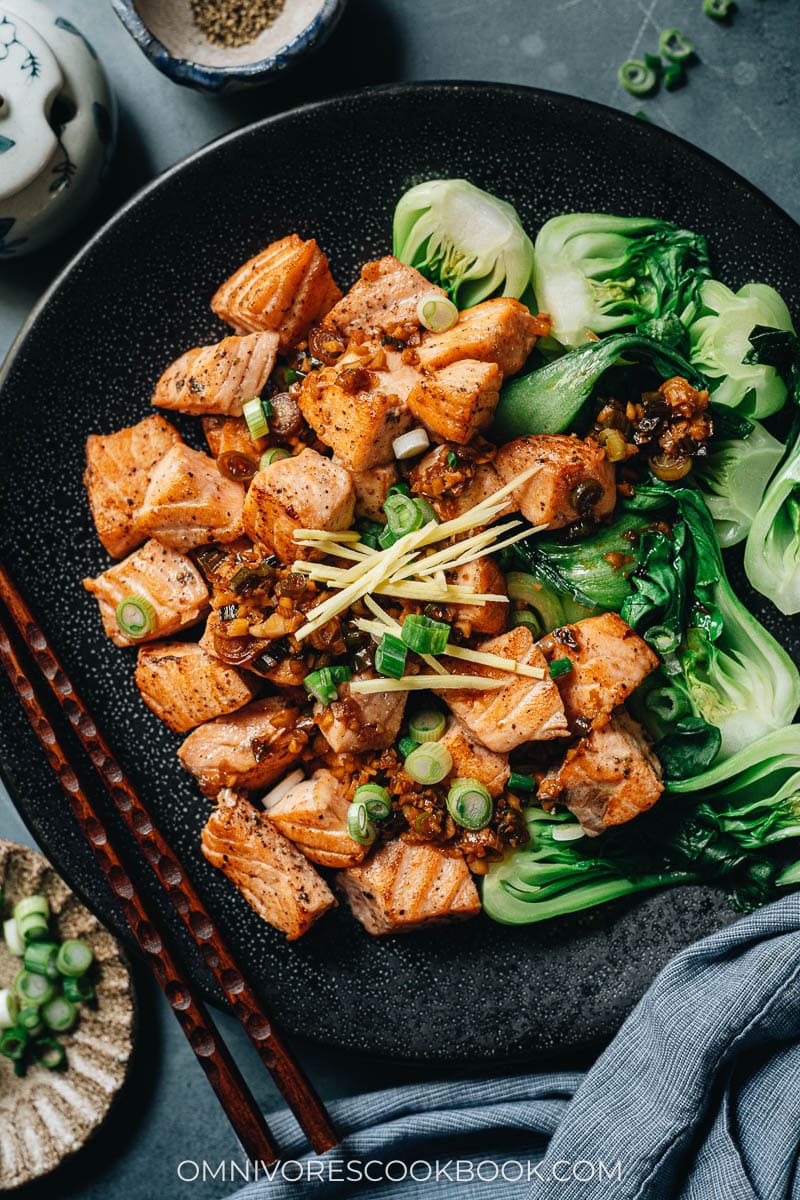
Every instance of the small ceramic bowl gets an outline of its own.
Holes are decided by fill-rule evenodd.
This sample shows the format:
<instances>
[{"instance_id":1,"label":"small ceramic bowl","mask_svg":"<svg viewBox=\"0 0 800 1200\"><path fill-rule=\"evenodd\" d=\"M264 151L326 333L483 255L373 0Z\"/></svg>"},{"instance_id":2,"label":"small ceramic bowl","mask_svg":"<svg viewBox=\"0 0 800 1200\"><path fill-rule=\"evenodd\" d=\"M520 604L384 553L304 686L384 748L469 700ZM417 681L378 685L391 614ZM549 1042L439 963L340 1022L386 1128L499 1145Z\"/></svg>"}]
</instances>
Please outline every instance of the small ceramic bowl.
<instances>
[{"instance_id":1,"label":"small ceramic bowl","mask_svg":"<svg viewBox=\"0 0 800 1200\"><path fill-rule=\"evenodd\" d=\"M142 51L160 71L179 84L210 92L237 90L269 82L295 64L301 56L321 45L332 31L343 12L347 0L285 0L284 7L271 24L252 43L231 48L220 46L208 40L194 21L190 0L112 0L114 10Z\"/></svg>"}]
</instances>

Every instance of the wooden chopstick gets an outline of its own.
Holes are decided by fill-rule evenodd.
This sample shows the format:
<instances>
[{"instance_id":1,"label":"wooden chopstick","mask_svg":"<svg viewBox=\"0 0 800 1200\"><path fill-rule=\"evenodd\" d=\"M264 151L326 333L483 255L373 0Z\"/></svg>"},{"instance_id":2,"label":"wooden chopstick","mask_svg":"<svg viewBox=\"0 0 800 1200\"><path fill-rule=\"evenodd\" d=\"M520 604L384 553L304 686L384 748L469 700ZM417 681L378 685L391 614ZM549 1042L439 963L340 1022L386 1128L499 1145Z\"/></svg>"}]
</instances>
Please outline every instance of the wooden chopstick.
<instances>
[{"instance_id":1,"label":"wooden chopstick","mask_svg":"<svg viewBox=\"0 0 800 1200\"><path fill-rule=\"evenodd\" d=\"M229 1002L233 1012L254 1045L316 1153L322 1153L338 1144L339 1138L325 1108L299 1064L294 1060L208 913L182 865L172 851L107 744L4 566L0 563L0 595L22 639L42 673L60 707L87 752L111 800L128 827Z\"/></svg>"},{"instance_id":2,"label":"wooden chopstick","mask_svg":"<svg viewBox=\"0 0 800 1200\"><path fill-rule=\"evenodd\" d=\"M134 888L111 838L102 824L54 730L19 659L0 617L0 659L19 698L30 723L67 798L95 857L120 904L133 934L168 1001L250 1161L276 1162L277 1149L261 1112L236 1064L213 1023L200 996L167 947L158 915L150 910Z\"/></svg>"}]
</instances>

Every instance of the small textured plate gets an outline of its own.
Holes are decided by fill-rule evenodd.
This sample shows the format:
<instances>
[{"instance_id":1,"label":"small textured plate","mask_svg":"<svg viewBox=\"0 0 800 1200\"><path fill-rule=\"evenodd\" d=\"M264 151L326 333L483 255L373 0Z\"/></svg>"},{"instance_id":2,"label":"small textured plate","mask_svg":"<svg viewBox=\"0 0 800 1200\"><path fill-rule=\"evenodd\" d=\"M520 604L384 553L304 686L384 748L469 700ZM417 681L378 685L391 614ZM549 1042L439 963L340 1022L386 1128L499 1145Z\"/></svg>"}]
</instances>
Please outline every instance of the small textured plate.
<instances>
[{"instance_id":1,"label":"small textured plate","mask_svg":"<svg viewBox=\"0 0 800 1200\"><path fill-rule=\"evenodd\" d=\"M96 962L93 968L97 1006L81 1006L80 1020L72 1032L59 1038L67 1053L67 1069L54 1071L30 1064L24 1077L16 1077L10 1060L0 1057L0 1191L17 1187L45 1175L85 1144L105 1118L124 1081L133 1046L134 1002L129 971L121 947L77 898L39 852L0 839L0 881L4 915L23 897L42 892L48 899L52 915L51 929L61 938L83 938L93 949ZM20 967L19 960L9 954L4 942L0 941L0 984L7 987Z\"/></svg>"}]
</instances>

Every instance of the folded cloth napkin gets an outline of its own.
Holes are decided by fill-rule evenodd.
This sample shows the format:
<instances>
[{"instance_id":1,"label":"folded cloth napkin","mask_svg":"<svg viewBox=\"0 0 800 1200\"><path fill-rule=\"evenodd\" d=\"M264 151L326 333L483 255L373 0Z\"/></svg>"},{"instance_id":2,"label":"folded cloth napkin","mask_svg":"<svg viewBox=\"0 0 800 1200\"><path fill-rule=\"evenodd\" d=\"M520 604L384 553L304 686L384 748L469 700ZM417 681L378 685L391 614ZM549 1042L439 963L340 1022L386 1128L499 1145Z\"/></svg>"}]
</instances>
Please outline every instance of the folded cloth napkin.
<instances>
[{"instance_id":1,"label":"folded cloth napkin","mask_svg":"<svg viewBox=\"0 0 800 1200\"><path fill-rule=\"evenodd\" d=\"M308 1150L287 1113L270 1119L285 1158L271 1180L263 1177L237 1193L237 1200L276 1200L325 1197L414 1200L490 1196L497 1200L592 1200L595 1196L620 1200L800 1200L800 893L749 916L680 953L663 971L588 1074L557 1073L426 1083L349 1099L332 1105L333 1117L343 1135L342 1145L320 1158L303 1157Z\"/></svg>"}]
</instances>

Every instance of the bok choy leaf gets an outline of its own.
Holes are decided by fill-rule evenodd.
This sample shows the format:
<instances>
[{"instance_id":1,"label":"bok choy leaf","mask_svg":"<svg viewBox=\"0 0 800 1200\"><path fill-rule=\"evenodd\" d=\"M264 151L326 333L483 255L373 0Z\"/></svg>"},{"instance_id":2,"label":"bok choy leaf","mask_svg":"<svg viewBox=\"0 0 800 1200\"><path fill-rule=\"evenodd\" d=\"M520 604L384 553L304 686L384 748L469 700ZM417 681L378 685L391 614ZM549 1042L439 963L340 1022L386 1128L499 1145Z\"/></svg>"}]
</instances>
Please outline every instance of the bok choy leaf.
<instances>
[{"instance_id":1,"label":"bok choy leaf","mask_svg":"<svg viewBox=\"0 0 800 1200\"><path fill-rule=\"evenodd\" d=\"M721 547L726 548L734 545L746 538L761 504L769 481L784 454L784 446L757 422L750 422L748 432L729 438L716 438L710 443L708 456L695 459L693 473L713 519ZM719 425L715 414L715 429Z\"/></svg>"}]
</instances>

